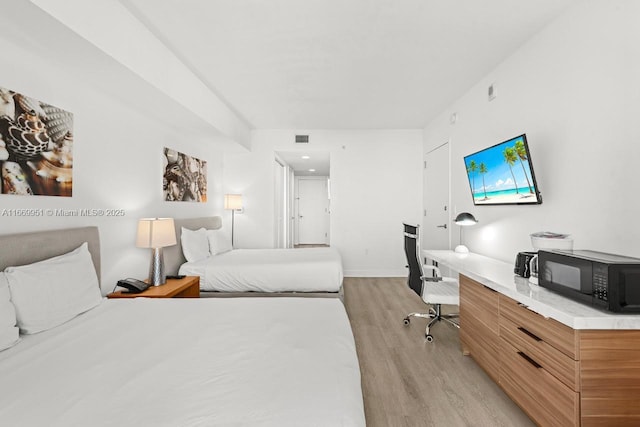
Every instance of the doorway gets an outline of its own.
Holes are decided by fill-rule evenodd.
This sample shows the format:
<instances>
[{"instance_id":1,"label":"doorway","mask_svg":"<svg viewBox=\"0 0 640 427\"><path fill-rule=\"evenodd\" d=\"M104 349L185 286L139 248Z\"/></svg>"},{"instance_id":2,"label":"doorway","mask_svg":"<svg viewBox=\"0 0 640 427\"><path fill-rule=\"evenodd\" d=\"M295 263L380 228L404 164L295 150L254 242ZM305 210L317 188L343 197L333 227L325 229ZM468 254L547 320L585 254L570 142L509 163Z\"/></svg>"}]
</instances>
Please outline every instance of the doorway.
<instances>
[{"instance_id":1,"label":"doorway","mask_svg":"<svg viewBox=\"0 0 640 427\"><path fill-rule=\"evenodd\" d=\"M293 152L275 151L275 157L279 168L276 172L276 183L275 200L276 212L283 213L282 216L276 215L276 245L286 241L286 247L302 247L325 246L330 245L330 157L328 152L314 151L297 151ZM284 175L284 179L279 179L279 175Z\"/></svg>"},{"instance_id":2,"label":"doorway","mask_svg":"<svg viewBox=\"0 0 640 427\"><path fill-rule=\"evenodd\" d=\"M450 145L448 141L426 153L424 163L424 171L423 175L424 183L423 205L424 209L422 240L421 246L426 249L449 249L451 232L450 203Z\"/></svg>"},{"instance_id":3,"label":"doorway","mask_svg":"<svg viewBox=\"0 0 640 427\"><path fill-rule=\"evenodd\" d=\"M304 246L329 245L329 194L328 190L329 180L327 176L297 176L296 181L297 195L296 240L295 245Z\"/></svg>"}]
</instances>

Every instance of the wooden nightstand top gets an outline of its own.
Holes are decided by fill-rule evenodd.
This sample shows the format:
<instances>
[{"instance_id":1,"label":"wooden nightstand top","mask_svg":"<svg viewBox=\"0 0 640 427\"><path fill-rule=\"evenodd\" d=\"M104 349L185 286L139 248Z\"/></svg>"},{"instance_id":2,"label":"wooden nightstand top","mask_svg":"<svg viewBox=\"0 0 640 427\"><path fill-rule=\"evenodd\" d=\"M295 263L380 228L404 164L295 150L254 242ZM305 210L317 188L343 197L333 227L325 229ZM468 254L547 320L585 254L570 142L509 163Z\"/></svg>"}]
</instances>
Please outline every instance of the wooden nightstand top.
<instances>
[{"instance_id":1,"label":"wooden nightstand top","mask_svg":"<svg viewBox=\"0 0 640 427\"><path fill-rule=\"evenodd\" d=\"M199 276L187 276L181 279L167 279L165 284L158 286L152 286L140 293L126 293L122 291L118 291L107 295L108 298L135 298L139 297L156 298L199 298L200 291L199 286Z\"/></svg>"}]
</instances>

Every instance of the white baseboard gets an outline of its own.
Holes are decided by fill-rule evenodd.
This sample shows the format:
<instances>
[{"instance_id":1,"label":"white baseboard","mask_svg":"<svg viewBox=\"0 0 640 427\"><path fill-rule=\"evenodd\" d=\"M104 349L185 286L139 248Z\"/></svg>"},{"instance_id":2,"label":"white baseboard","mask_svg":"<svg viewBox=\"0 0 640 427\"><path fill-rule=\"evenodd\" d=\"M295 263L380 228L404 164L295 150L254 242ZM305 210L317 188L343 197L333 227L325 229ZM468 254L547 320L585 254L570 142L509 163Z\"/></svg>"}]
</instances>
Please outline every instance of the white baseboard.
<instances>
[{"instance_id":1,"label":"white baseboard","mask_svg":"<svg viewBox=\"0 0 640 427\"><path fill-rule=\"evenodd\" d=\"M347 277L400 277L407 278L407 272L406 268L401 270L344 270L344 276Z\"/></svg>"}]
</instances>

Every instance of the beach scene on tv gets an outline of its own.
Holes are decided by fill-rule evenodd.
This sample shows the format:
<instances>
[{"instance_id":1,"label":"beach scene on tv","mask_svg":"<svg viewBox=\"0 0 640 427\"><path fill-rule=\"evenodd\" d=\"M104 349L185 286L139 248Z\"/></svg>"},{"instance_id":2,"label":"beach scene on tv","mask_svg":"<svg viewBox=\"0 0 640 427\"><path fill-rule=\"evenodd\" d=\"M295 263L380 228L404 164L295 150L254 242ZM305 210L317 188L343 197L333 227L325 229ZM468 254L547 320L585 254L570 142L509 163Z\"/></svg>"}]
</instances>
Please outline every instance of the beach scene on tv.
<instances>
[{"instance_id":1,"label":"beach scene on tv","mask_svg":"<svg viewBox=\"0 0 640 427\"><path fill-rule=\"evenodd\" d=\"M521 135L505 142L470 155L464 158L468 179L475 205L492 204L534 204L539 203L531 166L527 144L525 135Z\"/></svg>"}]
</instances>

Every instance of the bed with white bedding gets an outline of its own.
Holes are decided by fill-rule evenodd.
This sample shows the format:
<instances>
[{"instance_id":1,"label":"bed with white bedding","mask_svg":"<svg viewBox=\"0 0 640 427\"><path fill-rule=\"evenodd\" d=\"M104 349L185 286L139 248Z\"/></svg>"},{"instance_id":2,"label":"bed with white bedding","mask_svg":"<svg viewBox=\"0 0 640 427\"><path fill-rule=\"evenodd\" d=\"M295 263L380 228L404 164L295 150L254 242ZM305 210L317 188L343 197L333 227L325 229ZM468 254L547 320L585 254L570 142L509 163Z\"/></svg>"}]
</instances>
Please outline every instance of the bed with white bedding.
<instances>
[{"instance_id":1,"label":"bed with white bedding","mask_svg":"<svg viewBox=\"0 0 640 427\"><path fill-rule=\"evenodd\" d=\"M343 273L340 255L335 249L327 247L292 249L237 249L196 261L183 264L179 270L179 274L200 276L200 287L202 291L245 292L339 292L343 281Z\"/></svg>"},{"instance_id":2,"label":"bed with white bedding","mask_svg":"<svg viewBox=\"0 0 640 427\"><path fill-rule=\"evenodd\" d=\"M352 335L342 303L335 299L274 298L213 299L140 299L106 300L97 307L54 329L26 337L15 346L0 353L0 419L5 426L301 426L364 426L359 369Z\"/></svg>"},{"instance_id":3,"label":"bed with white bedding","mask_svg":"<svg viewBox=\"0 0 640 427\"><path fill-rule=\"evenodd\" d=\"M343 270L341 256L335 248L327 247L296 249L231 249L230 241L226 251L217 252L213 246L224 245L221 241L224 232L221 228L222 222L220 217L211 217L175 219L177 244L164 249L166 274L180 274L200 276L201 296L249 296L258 293L262 296L279 296L294 293L298 296L342 297ZM201 235L197 237L195 232L207 232L208 238ZM204 254L196 259L190 259L194 253ZM185 234L190 235L189 244L184 240ZM200 240L199 246L193 239Z\"/></svg>"},{"instance_id":4,"label":"bed with white bedding","mask_svg":"<svg viewBox=\"0 0 640 427\"><path fill-rule=\"evenodd\" d=\"M198 299L102 299L98 297L88 309L57 326L47 325L48 309L35 319L46 329L36 334L21 334L19 341L0 341L0 376L0 424L15 426L147 426L301 426L365 426L358 361L350 325L343 304L337 299L282 298ZM79 256L99 271L99 260L97 228L77 229L0 237L0 271L9 265L22 265L58 255L88 240L90 253L72 250L74 263ZM4 330L13 330L34 315L34 307L62 304L62 310L72 306L67 303L78 291L66 288L67 298L40 298L23 308L25 292L12 294L16 299L7 299L7 290L18 291L20 277L34 277L35 273L16 275L20 267L0 274L0 309L13 302L18 320L8 324L6 315L0 316L0 339ZM69 283L50 277L33 285L44 290L54 282ZM62 268L64 263L58 260L52 265ZM65 269L73 277L78 269Z\"/></svg>"}]
</instances>

